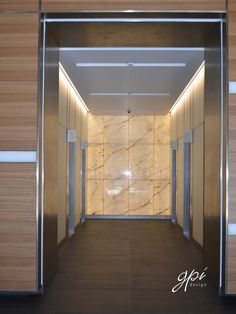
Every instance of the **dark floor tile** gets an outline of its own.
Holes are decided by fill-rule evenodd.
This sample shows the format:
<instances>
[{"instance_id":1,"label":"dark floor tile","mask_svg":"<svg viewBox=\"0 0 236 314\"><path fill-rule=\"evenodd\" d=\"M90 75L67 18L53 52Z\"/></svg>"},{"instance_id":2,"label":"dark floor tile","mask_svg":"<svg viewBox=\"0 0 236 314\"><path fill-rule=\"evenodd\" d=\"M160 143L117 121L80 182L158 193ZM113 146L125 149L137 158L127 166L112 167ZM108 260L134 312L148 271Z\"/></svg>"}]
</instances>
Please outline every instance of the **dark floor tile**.
<instances>
[{"instance_id":1,"label":"dark floor tile","mask_svg":"<svg viewBox=\"0 0 236 314\"><path fill-rule=\"evenodd\" d=\"M131 313L192 313L207 313L203 306L200 302L196 294L190 292L186 294L182 293L177 293L175 294L170 291L150 290L135 290L131 292L130 304L131 308Z\"/></svg>"},{"instance_id":2,"label":"dark floor tile","mask_svg":"<svg viewBox=\"0 0 236 314\"><path fill-rule=\"evenodd\" d=\"M66 291L58 290L55 292L53 291L46 296L43 304L41 309L53 310L56 312L71 312L78 311L78 313L113 313L113 308L115 313L127 313L129 309L129 291L121 290L104 290L100 289L96 290L75 289L65 290Z\"/></svg>"},{"instance_id":3,"label":"dark floor tile","mask_svg":"<svg viewBox=\"0 0 236 314\"><path fill-rule=\"evenodd\" d=\"M43 297L0 298L0 314L119 314L144 314L187 313L191 314L208 313L236 313L236 300L219 298L217 294L210 284L204 287L189 287L186 293L181 290L176 293L172 293L172 288L177 282L178 275L185 270L190 271L194 269L202 271L202 254L191 242L184 238L179 229L172 225L167 221L123 221L91 220L80 226L75 235L58 251L58 273L46 289Z\"/></svg>"}]
</instances>

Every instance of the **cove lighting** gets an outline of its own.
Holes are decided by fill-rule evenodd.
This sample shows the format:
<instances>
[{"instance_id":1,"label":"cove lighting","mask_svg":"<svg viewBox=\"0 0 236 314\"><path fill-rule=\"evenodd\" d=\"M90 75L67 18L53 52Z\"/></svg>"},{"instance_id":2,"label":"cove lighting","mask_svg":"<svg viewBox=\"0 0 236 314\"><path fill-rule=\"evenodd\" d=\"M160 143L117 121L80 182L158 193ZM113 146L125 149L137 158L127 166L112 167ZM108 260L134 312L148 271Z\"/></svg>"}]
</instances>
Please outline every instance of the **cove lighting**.
<instances>
[{"instance_id":1,"label":"cove lighting","mask_svg":"<svg viewBox=\"0 0 236 314\"><path fill-rule=\"evenodd\" d=\"M82 108L83 109L88 112L89 112L89 110L82 98L78 91L74 85L66 71L60 62L59 63L59 67L60 69L63 73L68 81L75 92L77 96L78 97L80 102L79 102Z\"/></svg>"},{"instance_id":2,"label":"cove lighting","mask_svg":"<svg viewBox=\"0 0 236 314\"><path fill-rule=\"evenodd\" d=\"M204 66L205 64L205 60L204 60L195 73L189 82L180 95L177 99L174 104L169 111L170 112L175 108L179 101L181 99L185 92L189 87L194 80L197 76L201 70Z\"/></svg>"},{"instance_id":3,"label":"cove lighting","mask_svg":"<svg viewBox=\"0 0 236 314\"><path fill-rule=\"evenodd\" d=\"M79 67L186 67L186 63L135 63L131 62L129 63L76 63L76 66Z\"/></svg>"}]
</instances>

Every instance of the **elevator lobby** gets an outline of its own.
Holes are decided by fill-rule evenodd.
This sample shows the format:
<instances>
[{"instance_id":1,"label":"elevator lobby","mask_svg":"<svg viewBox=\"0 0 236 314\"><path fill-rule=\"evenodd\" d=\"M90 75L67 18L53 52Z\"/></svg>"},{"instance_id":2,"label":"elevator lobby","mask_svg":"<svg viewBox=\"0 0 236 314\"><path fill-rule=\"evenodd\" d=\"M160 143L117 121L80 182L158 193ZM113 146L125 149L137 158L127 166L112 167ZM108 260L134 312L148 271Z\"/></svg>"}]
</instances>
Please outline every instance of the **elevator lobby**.
<instances>
[{"instance_id":1,"label":"elevator lobby","mask_svg":"<svg viewBox=\"0 0 236 314\"><path fill-rule=\"evenodd\" d=\"M35 150L30 149L30 139L24 152L7 148L0 156L0 167L8 167L3 172L4 191L3 202L4 210L0 209L0 273L0 313L7 314L95 314L235 313L234 240L235 225L229 215L230 200L228 157L228 140L231 135L227 128L228 119L227 98L227 65L225 15L218 11L210 13L144 12L91 12L67 13L60 11L41 14L40 21L38 56L39 65L37 93L37 142ZM31 88L22 115L22 123L27 126L32 122L30 107L32 103ZM6 205L16 187L19 201L12 199L10 205ZM15 158L21 158L22 170ZM11 107L15 97L7 101ZM9 116L10 108L3 113ZM35 197L29 197L34 189ZM15 230L8 227L16 224Z\"/></svg>"}]
</instances>

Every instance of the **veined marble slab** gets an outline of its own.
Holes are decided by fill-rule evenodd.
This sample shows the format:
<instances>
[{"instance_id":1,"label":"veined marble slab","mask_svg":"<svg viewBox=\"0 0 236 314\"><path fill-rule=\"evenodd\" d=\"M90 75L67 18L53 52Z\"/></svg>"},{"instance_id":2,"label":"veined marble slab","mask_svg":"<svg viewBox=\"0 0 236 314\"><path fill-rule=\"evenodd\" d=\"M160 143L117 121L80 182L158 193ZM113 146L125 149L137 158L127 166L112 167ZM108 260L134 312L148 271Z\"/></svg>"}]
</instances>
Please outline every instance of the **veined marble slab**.
<instances>
[{"instance_id":1,"label":"veined marble slab","mask_svg":"<svg viewBox=\"0 0 236 314\"><path fill-rule=\"evenodd\" d=\"M128 215L128 180L104 180L104 215Z\"/></svg>"}]
</instances>

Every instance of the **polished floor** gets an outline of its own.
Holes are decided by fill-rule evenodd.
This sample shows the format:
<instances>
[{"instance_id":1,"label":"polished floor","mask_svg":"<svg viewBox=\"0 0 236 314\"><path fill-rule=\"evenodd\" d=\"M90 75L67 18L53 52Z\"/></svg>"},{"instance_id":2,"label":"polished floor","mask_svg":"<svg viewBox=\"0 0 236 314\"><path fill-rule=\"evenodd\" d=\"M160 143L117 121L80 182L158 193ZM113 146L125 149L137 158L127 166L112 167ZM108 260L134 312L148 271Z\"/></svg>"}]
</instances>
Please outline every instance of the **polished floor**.
<instances>
[{"instance_id":1,"label":"polished floor","mask_svg":"<svg viewBox=\"0 0 236 314\"><path fill-rule=\"evenodd\" d=\"M36 296L32 297L1 297L0 302L0 314L7 314L86 314L119 314L196 313L236 313L236 302L232 299L222 299L217 296L213 288L205 280L203 287L188 287L187 292L180 291L172 293L172 288L177 282L177 275L186 270L190 271L194 269L202 272L201 257L201 252L189 241L184 238L178 228L173 226L167 221L125 221L91 220L80 226L74 237L60 249L58 261L58 273L54 280L48 287L43 297Z\"/></svg>"}]
</instances>

